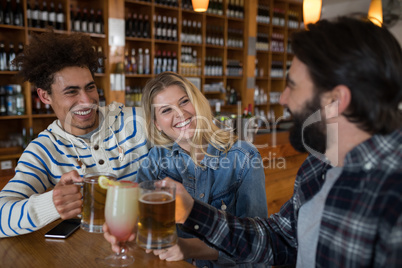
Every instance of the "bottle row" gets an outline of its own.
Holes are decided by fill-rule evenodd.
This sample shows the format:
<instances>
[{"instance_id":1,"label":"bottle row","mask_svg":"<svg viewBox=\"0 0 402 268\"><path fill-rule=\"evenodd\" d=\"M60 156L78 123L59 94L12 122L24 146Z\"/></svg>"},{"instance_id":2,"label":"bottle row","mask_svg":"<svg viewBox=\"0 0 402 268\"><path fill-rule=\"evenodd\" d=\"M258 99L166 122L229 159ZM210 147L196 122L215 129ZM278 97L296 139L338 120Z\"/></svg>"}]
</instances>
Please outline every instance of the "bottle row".
<instances>
[{"instance_id":1,"label":"bottle row","mask_svg":"<svg viewBox=\"0 0 402 268\"><path fill-rule=\"evenodd\" d=\"M24 24L23 10L22 5L20 0L15 0L15 5L12 4L11 0L7 0L5 8L3 5L4 0L0 2L0 24L11 25L19 26L23 26Z\"/></svg>"},{"instance_id":2,"label":"bottle row","mask_svg":"<svg viewBox=\"0 0 402 268\"><path fill-rule=\"evenodd\" d=\"M24 115L25 113L25 99L23 93L22 95L22 90L21 85L17 84L12 84L8 85L0 86L0 116L13 115Z\"/></svg>"},{"instance_id":3,"label":"bottle row","mask_svg":"<svg viewBox=\"0 0 402 268\"><path fill-rule=\"evenodd\" d=\"M151 33L150 32L150 27L149 16L135 13L131 14L132 13L128 13L126 17L125 25L126 37L148 38L150 38Z\"/></svg>"},{"instance_id":4,"label":"bottle row","mask_svg":"<svg viewBox=\"0 0 402 268\"><path fill-rule=\"evenodd\" d=\"M18 44L18 51L16 52L14 47L14 43L9 41L8 50L5 49L5 43L2 41L0 41L0 71L16 71L20 68L11 63L17 55L23 52L23 44L21 43Z\"/></svg>"},{"instance_id":5,"label":"bottle row","mask_svg":"<svg viewBox=\"0 0 402 268\"><path fill-rule=\"evenodd\" d=\"M129 51L130 50L126 49L125 54L125 62L124 60L125 68L125 73L128 74L145 74L147 75L151 73L150 64L150 56L148 47L144 50L144 54L142 48L138 48L138 54L136 54L136 49L132 47L131 51L131 55L129 55Z\"/></svg>"},{"instance_id":6,"label":"bottle row","mask_svg":"<svg viewBox=\"0 0 402 268\"><path fill-rule=\"evenodd\" d=\"M90 8L84 7L81 12L80 6L76 5L74 13L72 5L70 5L70 28L72 31L81 32L91 33L104 34L104 23L102 9L98 9L95 15L95 8Z\"/></svg>"},{"instance_id":7,"label":"bottle row","mask_svg":"<svg viewBox=\"0 0 402 268\"><path fill-rule=\"evenodd\" d=\"M140 106L141 104L142 95L142 91L141 87L135 86L137 87L126 86L125 95L125 105L129 107Z\"/></svg>"},{"instance_id":8,"label":"bottle row","mask_svg":"<svg viewBox=\"0 0 402 268\"><path fill-rule=\"evenodd\" d=\"M27 16L28 27L43 28L49 26L53 27L58 30L65 30L65 16L62 4L58 3L56 10L54 2L50 2L50 7L48 8L46 0L42 2L41 8L37 0L32 7L29 1L27 1L27 12L26 16Z\"/></svg>"}]
</instances>

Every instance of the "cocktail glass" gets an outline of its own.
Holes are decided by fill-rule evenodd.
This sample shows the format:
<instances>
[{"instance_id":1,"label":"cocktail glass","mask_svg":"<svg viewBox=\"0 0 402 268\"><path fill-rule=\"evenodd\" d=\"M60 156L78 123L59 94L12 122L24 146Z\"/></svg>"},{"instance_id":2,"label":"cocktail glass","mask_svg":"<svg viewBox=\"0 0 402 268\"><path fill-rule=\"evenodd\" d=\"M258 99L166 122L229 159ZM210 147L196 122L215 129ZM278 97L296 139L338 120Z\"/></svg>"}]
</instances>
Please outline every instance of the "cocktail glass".
<instances>
[{"instance_id":1,"label":"cocktail glass","mask_svg":"<svg viewBox=\"0 0 402 268\"><path fill-rule=\"evenodd\" d=\"M138 184L130 181L119 181L118 183L108 186L105 209L105 220L109 228L109 233L116 237L120 247L120 252L111 255L101 260L97 259L97 262L116 267L124 267L134 263L134 257L128 254L128 248L127 250L126 242L135 229L137 223L138 211Z\"/></svg>"}]
</instances>

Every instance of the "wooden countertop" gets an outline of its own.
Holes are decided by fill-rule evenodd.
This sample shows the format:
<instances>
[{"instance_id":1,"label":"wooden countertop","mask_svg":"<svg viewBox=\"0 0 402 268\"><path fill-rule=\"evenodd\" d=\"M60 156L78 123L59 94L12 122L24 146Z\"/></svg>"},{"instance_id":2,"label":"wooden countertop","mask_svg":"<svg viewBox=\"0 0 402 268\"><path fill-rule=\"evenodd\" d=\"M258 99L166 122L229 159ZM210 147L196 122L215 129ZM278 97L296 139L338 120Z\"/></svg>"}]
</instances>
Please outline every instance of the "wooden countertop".
<instances>
[{"instance_id":1,"label":"wooden countertop","mask_svg":"<svg viewBox=\"0 0 402 268\"><path fill-rule=\"evenodd\" d=\"M112 253L111 246L104 238L102 234L89 233L81 229L78 230L66 239L49 239L44 237L45 233L59 223L62 220L58 220L45 227L32 233L8 238L0 238L0 267L24 268L29 267L39 268L46 267L68 268L75 267L86 268L103 267L95 262L95 258L104 258ZM173 262L162 261L157 257L152 254L146 254L144 250L138 247L134 243L130 243L130 253L135 257L135 262L127 267L138 267L178 268L195 267L185 261Z\"/></svg>"}]
</instances>

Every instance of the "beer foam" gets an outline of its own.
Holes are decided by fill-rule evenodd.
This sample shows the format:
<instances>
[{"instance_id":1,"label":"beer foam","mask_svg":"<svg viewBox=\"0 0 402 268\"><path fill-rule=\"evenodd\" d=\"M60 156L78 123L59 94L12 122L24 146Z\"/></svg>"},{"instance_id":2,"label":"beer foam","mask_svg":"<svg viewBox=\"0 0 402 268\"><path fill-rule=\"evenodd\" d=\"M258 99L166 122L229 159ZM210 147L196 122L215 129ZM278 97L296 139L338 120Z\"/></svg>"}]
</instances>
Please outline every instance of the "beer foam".
<instances>
[{"instance_id":1,"label":"beer foam","mask_svg":"<svg viewBox=\"0 0 402 268\"><path fill-rule=\"evenodd\" d=\"M176 200L173 199L173 195L167 192L161 191L159 192L154 192L145 194L140 197L139 201L143 203L150 204L165 204ZM149 196L153 196L158 194L159 195L165 196L169 196L170 199L165 201L153 201L145 200L143 199Z\"/></svg>"}]
</instances>

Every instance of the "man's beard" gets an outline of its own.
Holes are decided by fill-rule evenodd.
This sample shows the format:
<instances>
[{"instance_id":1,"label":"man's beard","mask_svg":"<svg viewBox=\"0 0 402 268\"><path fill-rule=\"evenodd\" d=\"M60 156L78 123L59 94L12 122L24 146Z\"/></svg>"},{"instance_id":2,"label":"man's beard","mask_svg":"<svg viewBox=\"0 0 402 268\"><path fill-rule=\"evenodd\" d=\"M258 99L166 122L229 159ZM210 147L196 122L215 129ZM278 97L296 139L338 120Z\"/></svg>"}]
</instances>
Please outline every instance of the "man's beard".
<instances>
[{"instance_id":1,"label":"man's beard","mask_svg":"<svg viewBox=\"0 0 402 268\"><path fill-rule=\"evenodd\" d=\"M325 116L324 119L321 115L321 120L312 124L307 126L303 130L303 125L306 120L314 113L321 109L320 101L320 97L315 95L312 100L307 102L304 108L302 108L300 112L294 112L292 113L294 125L290 130L289 137L290 142L293 147L300 152L307 152L306 146L322 154L325 154L327 140L326 125ZM301 133L304 132L304 135Z\"/></svg>"}]
</instances>

